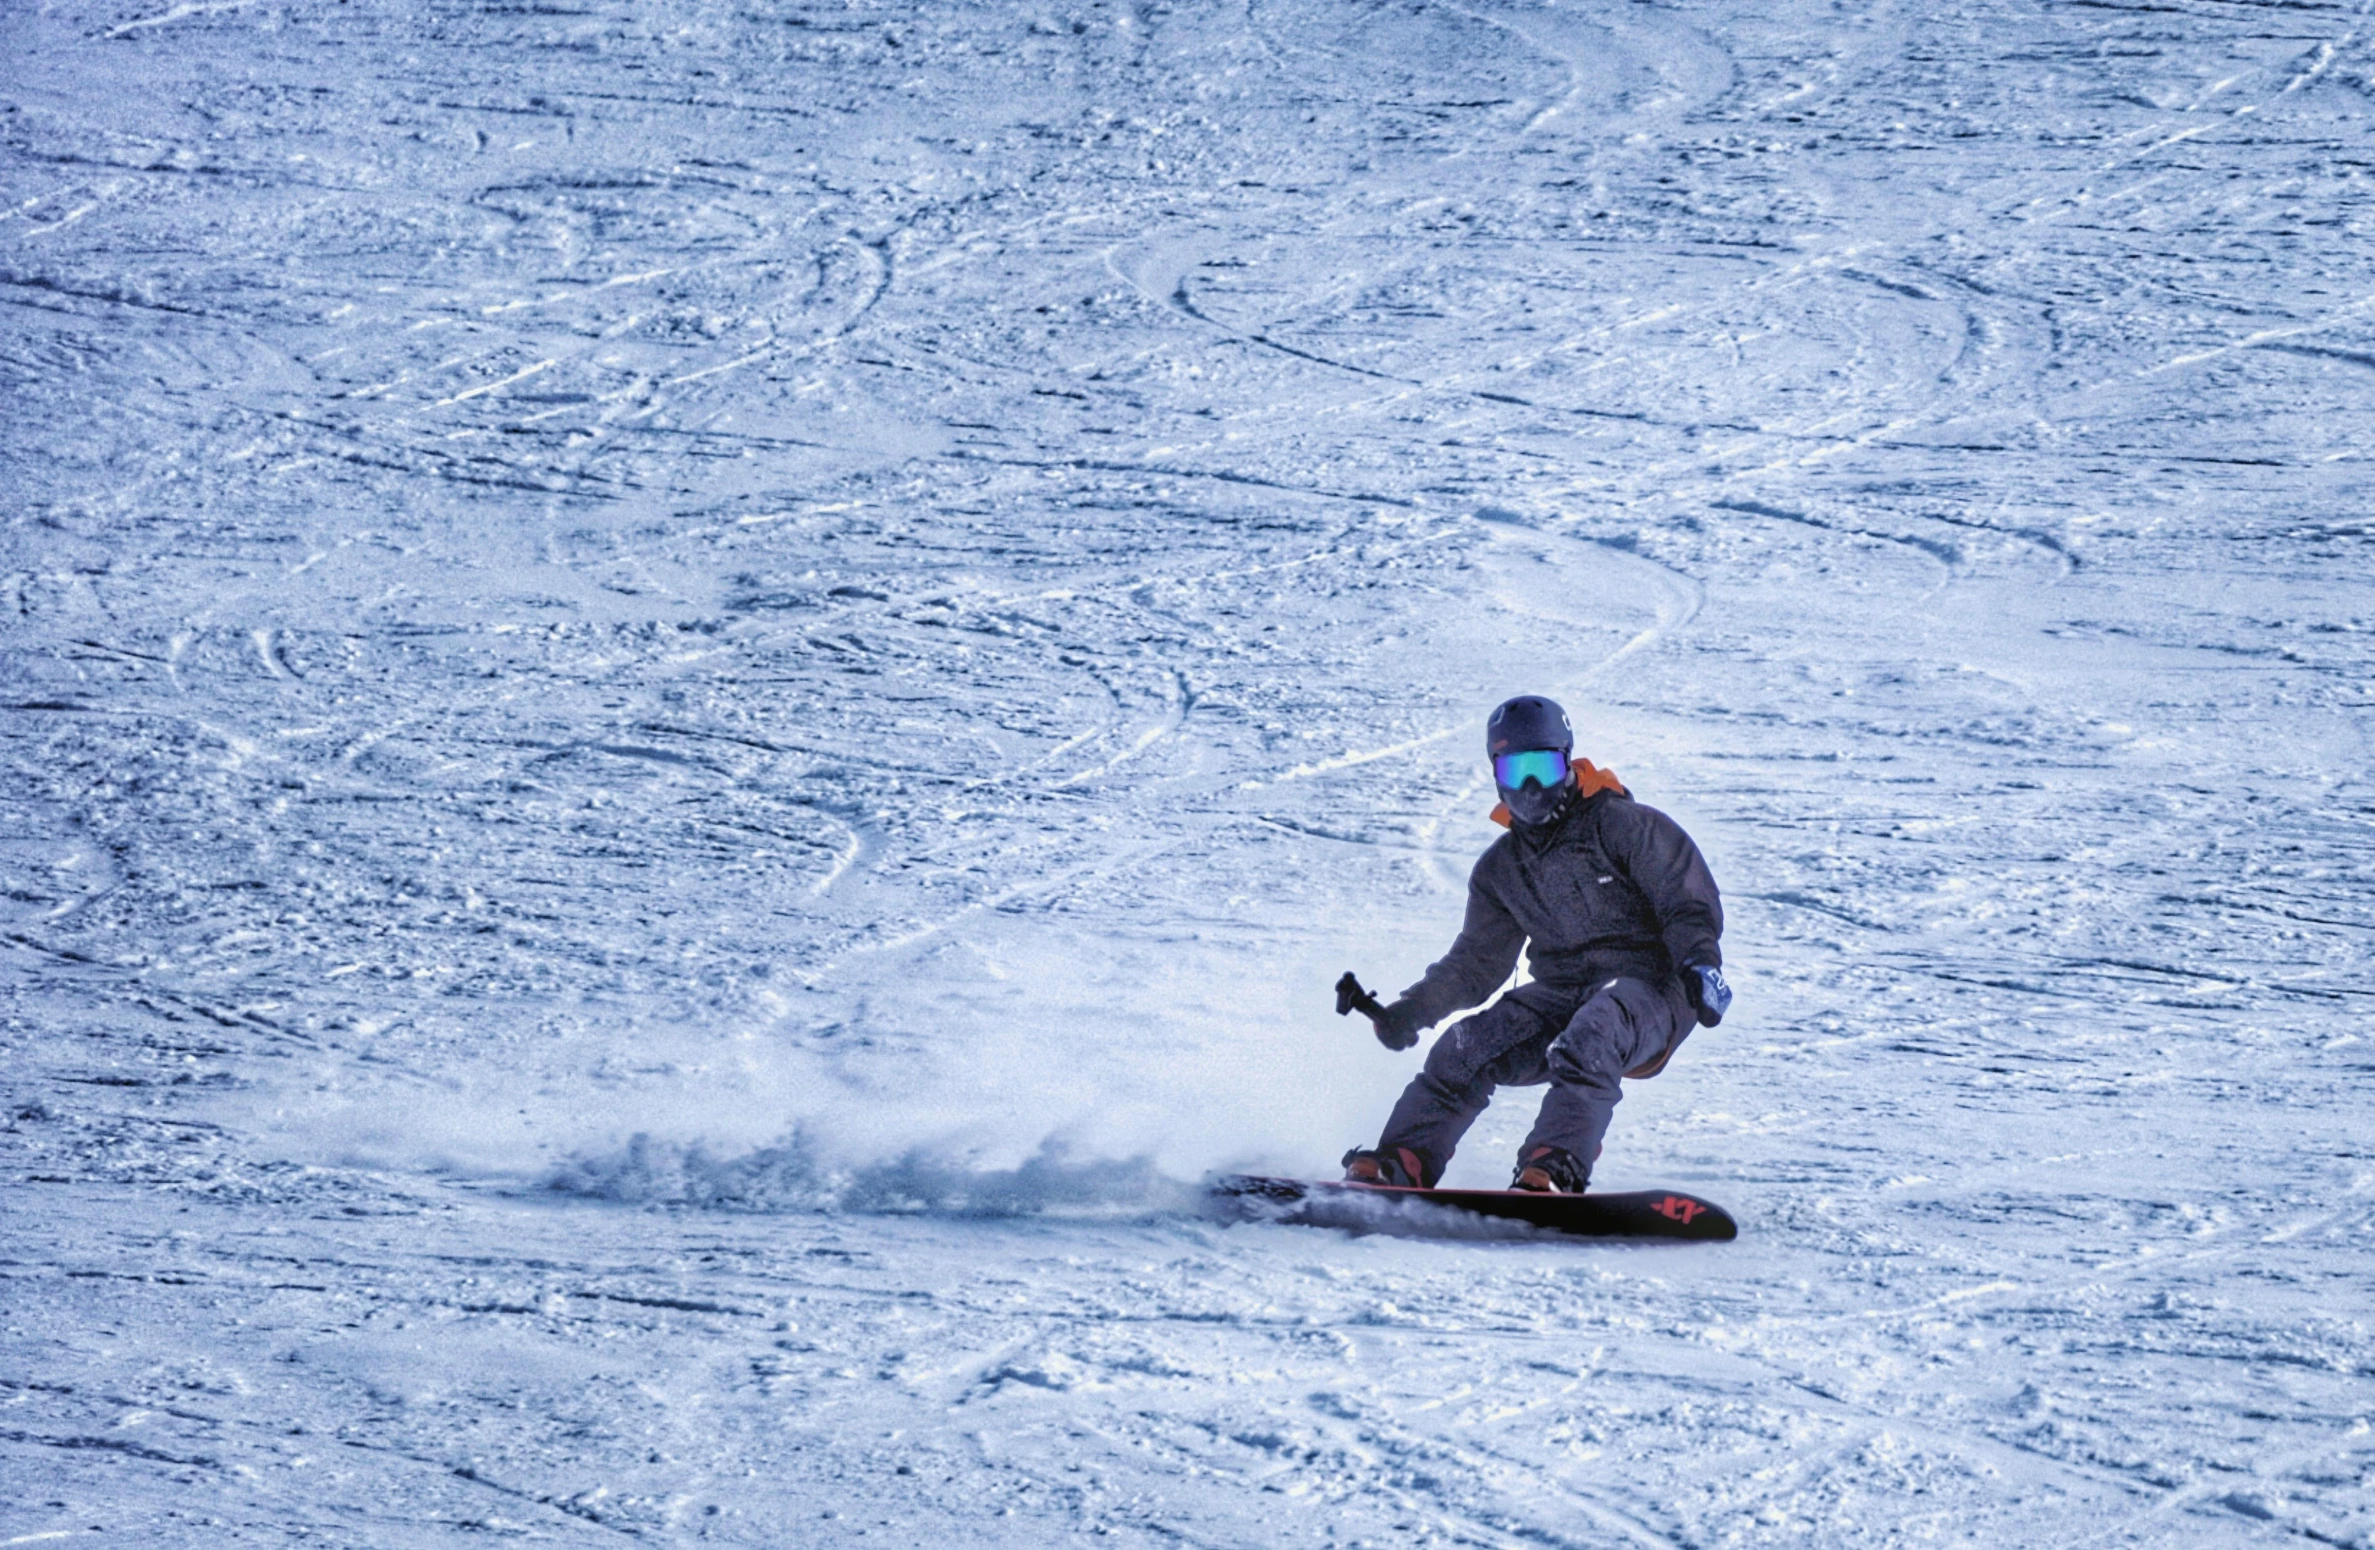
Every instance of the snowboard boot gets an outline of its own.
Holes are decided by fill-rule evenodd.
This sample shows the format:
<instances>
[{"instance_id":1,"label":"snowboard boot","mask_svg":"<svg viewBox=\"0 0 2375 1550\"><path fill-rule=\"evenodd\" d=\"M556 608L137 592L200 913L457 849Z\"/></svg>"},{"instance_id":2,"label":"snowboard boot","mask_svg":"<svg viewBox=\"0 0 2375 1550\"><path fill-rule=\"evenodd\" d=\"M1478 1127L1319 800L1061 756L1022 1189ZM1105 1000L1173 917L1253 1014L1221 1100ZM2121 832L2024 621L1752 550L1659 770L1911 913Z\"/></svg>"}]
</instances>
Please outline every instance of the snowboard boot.
<instances>
[{"instance_id":1,"label":"snowboard boot","mask_svg":"<svg viewBox=\"0 0 2375 1550\"><path fill-rule=\"evenodd\" d=\"M1530 1149L1521 1160L1511 1185L1513 1190L1533 1192L1585 1193L1590 1171L1567 1151L1554 1146L1542 1145Z\"/></svg>"},{"instance_id":2,"label":"snowboard boot","mask_svg":"<svg viewBox=\"0 0 2375 1550\"><path fill-rule=\"evenodd\" d=\"M1397 1148L1390 1152L1356 1148L1347 1152L1342 1160L1346 1182L1414 1188L1425 1188L1423 1159L1410 1148Z\"/></svg>"}]
</instances>

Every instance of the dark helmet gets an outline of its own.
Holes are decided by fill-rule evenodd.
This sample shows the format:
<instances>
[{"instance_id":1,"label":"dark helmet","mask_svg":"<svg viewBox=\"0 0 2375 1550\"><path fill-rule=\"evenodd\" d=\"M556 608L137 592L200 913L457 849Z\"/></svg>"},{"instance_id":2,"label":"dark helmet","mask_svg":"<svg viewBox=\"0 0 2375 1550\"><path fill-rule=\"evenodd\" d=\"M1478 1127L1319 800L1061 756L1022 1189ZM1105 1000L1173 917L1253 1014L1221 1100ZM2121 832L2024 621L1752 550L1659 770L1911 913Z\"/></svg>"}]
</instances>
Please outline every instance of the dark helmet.
<instances>
[{"instance_id":1,"label":"dark helmet","mask_svg":"<svg viewBox=\"0 0 2375 1550\"><path fill-rule=\"evenodd\" d=\"M1495 709L1487 721L1487 757L1535 749L1552 749L1571 754L1575 742L1567 715L1557 703L1539 696L1525 695L1510 699Z\"/></svg>"}]
</instances>

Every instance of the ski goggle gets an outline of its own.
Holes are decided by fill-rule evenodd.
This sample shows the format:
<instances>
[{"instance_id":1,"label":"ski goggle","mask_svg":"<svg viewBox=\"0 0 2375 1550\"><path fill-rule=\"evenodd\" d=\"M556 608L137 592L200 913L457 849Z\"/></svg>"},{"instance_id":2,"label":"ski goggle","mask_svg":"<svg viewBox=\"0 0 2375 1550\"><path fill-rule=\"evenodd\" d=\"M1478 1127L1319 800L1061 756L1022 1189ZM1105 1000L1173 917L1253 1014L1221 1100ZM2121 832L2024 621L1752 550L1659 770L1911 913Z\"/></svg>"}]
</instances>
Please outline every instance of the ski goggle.
<instances>
[{"instance_id":1,"label":"ski goggle","mask_svg":"<svg viewBox=\"0 0 2375 1550\"><path fill-rule=\"evenodd\" d=\"M1546 792L1564 782L1568 767L1566 755L1557 749L1541 749L1503 754L1493 760L1495 779L1502 788L1513 791L1520 789L1531 778Z\"/></svg>"}]
</instances>

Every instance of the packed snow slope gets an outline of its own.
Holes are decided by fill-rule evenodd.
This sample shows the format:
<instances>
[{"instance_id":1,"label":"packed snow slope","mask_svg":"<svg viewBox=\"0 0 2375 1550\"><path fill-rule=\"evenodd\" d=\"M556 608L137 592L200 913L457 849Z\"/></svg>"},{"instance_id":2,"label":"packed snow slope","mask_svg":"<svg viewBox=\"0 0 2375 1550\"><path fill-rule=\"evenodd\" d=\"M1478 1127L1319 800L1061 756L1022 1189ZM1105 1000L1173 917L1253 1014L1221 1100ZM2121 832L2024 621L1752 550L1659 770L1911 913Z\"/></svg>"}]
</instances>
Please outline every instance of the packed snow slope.
<instances>
[{"instance_id":1,"label":"packed snow slope","mask_svg":"<svg viewBox=\"0 0 2375 1550\"><path fill-rule=\"evenodd\" d=\"M470 1543L1377 1545L2375 1544L2375 1034L2374 660L2375 21L2364 4L1000 3L19 0L0 9L0 997L0 1543L419 1546ZM1728 893L1736 1012L1620 1108L1600 1182L1706 1191L1746 1224L1719 1248L1428 1240L1204 1220L1194 1182L1216 1168L1329 1172L1416 1067L1330 1014L1337 973L1403 985L1448 941L1487 825L1482 712L1524 690L1568 703L1588 754L1694 830ZM1531 1105L1512 1092L1451 1175L1498 1183Z\"/></svg>"}]
</instances>

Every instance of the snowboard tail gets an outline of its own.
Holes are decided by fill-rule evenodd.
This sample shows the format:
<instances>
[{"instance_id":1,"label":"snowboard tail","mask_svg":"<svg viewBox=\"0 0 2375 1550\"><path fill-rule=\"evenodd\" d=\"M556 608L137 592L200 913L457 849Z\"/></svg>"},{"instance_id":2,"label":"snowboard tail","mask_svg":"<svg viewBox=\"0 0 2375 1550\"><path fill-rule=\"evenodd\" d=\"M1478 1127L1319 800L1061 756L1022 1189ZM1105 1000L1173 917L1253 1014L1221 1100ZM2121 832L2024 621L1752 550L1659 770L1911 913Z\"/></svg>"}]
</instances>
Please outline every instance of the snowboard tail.
<instances>
[{"instance_id":1,"label":"snowboard tail","mask_svg":"<svg viewBox=\"0 0 2375 1550\"><path fill-rule=\"evenodd\" d=\"M1340 1181L1308 1181L1251 1175L1214 1178L1208 1189L1214 1202L1238 1217L1371 1231L1397 1230L1458 1236L1464 1227L1499 1225L1583 1237L1644 1237L1725 1242L1738 1236L1737 1222L1720 1206L1699 1196L1672 1190L1571 1194L1502 1190L1424 1189Z\"/></svg>"}]
</instances>

